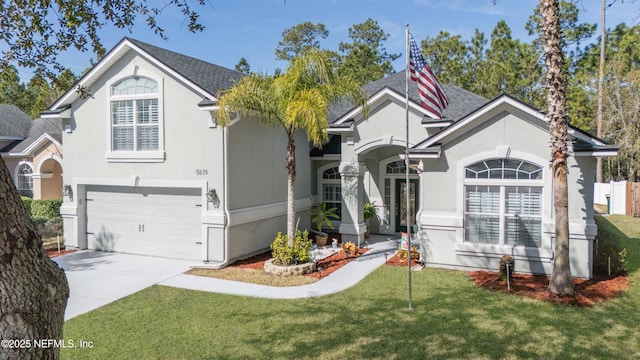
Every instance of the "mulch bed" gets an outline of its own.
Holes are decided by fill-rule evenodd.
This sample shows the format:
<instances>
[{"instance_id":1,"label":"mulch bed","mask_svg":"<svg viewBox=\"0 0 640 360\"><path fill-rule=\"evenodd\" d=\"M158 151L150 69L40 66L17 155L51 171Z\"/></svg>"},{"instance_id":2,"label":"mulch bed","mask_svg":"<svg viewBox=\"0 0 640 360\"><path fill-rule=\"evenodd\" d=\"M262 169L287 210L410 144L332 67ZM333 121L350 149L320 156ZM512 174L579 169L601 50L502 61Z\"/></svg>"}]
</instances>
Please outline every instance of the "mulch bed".
<instances>
[{"instance_id":1,"label":"mulch bed","mask_svg":"<svg viewBox=\"0 0 640 360\"><path fill-rule=\"evenodd\" d=\"M498 280L498 272L476 271L468 274L476 285L488 290L525 296L543 301L566 305L587 307L619 296L629 288L629 282L627 276L621 275L613 277L596 277L590 280L580 279L574 279L574 283L577 294L575 297L559 296L551 293L548 288L550 277L542 275L514 274L510 282L510 291L507 291L507 282ZM322 268L322 277L327 276L357 257L355 256L348 256L343 252L339 252L318 262L318 266ZM233 267L253 269L262 269L265 261L271 258L271 251L263 253L244 260L237 261L229 266ZM397 253L395 255L387 259L386 265L390 266L407 267L407 261L399 257ZM320 278L320 273L316 271L305 276ZM412 259L412 267L418 264L418 259ZM369 249L360 249L360 254L364 253Z\"/></svg>"},{"instance_id":2,"label":"mulch bed","mask_svg":"<svg viewBox=\"0 0 640 360\"><path fill-rule=\"evenodd\" d=\"M71 253L75 252L77 250L62 250L59 252L56 250L47 250L46 252L49 257L49 258L53 258Z\"/></svg>"},{"instance_id":3,"label":"mulch bed","mask_svg":"<svg viewBox=\"0 0 640 360\"><path fill-rule=\"evenodd\" d=\"M324 277L334 272L367 251L369 250L364 248L359 250L359 256L352 255L347 256L347 254L342 251L334 254L317 262L317 267L323 268L321 275L318 271L305 275L306 276L317 278ZM230 267L249 269L263 269L265 261L271 259L271 251L267 251L267 252L259 254L247 259L237 261L230 265Z\"/></svg>"},{"instance_id":4,"label":"mulch bed","mask_svg":"<svg viewBox=\"0 0 640 360\"><path fill-rule=\"evenodd\" d=\"M600 302L606 301L619 296L627 290L629 286L629 282L627 276L621 275L613 277L595 277L589 280L581 279L574 279L574 284L577 294L575 297L567 296L559 296L550 292L548 288L549 282L549 276L543 275L514 274L510 282L510 291L507 291L507 285L506 281L499 281L497 272L480 271L476 271L469 274L476 285L489 290L507 293L507 292L540 300L565 305L570 305L584 307L588 307Z\"/></svg>"}]
</instances>

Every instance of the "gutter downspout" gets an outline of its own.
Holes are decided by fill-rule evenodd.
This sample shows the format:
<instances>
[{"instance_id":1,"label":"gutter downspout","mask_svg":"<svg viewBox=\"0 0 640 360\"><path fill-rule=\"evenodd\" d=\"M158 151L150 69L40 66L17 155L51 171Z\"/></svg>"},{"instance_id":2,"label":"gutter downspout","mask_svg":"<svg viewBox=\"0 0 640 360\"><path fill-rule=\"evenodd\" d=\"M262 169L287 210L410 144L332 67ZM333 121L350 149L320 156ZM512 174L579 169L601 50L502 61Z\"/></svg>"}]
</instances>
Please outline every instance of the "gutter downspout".
<instances>
[{"instance_id":1,"label":"gutter downspout","mask_svg":"<svg viewBox=\"0 0 640 360\"><path fill-rule=\"evenodd\" d=\"M224 257L222 262L211 266L208 268L217 269L221 269L227 266L229 262L229 243L228 245L229 234L230 214L228 196L228 161L227 157L228 153L228 126L222 127L223 135L222 143L223 169L223 175L224 219L223 243L224 247Z\"/></svg>"}]
</instances>

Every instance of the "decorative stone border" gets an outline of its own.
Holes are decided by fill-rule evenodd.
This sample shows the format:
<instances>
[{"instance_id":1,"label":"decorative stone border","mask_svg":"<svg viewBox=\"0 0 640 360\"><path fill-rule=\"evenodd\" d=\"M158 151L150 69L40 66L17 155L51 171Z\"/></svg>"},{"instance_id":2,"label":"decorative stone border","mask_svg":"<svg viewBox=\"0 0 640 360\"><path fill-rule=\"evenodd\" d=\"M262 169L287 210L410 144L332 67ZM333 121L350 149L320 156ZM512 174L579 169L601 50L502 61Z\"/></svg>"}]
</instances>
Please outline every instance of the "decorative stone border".
<instances>
[{"instance_id":1,"label":"decorative stone border","mask_svg":"<svg viewBox=\"0 0 640 360\"><path fill-rule=\"evenodd\" d=\"M303 275L316 271L316 263L314 262L288 266L282 266L273 264L273 258L265 261L264 268L265 272L281 276Z\"/></svg>"}]
</instances>

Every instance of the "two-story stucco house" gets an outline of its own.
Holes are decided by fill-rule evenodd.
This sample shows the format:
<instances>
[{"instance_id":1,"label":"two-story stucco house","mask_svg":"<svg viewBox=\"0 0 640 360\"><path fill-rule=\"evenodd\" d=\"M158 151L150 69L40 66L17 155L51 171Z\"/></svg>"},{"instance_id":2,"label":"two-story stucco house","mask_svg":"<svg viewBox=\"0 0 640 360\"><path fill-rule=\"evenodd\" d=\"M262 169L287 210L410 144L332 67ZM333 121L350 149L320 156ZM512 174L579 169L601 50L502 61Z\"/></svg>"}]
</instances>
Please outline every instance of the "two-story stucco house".
<instances>
[{"instance_id":1,"label":"two-story stucco house","mask_svg":"<svg viewBox=\"0 0 640 360\"><path fill-rule=\"evenodd\" d=\"M62 119L66 161L64 181L72 190L64 199L62 209L66 245L83 249L92 249L186 259L223 265L230 260L268 248L278 230L285 226L286 198L284 159L286 141L282 130L258 126L252 119L242 119L225 128L218 126L212 115L218 90L230 87L243 74L131 39L125 38L77 82L90 96L83 96L73 88L59 98L43 116ZM300 162L297 183L297 205L302 211L310 208L309 163ZM300 145L298 157L308 157L308 150ZM299 144L306 144L306 138L300 133Z\"/></svg>"},{"instance_id":2,"label":"two-story stucco house","mask_svg":"<svg viewBox=\"0 0 640 360\"><path fill-rule=\"evenodd\" d=\"M125 38L77 83L89 96L70 89L44 115L62 120L66 159L64 181L72 190L63 200L65 243L73 247L188 259L220 266L268 248L276 233L285 229L286 198L285 141L282 130L259 126L254 119L240 118L224 128L217 125L215 115L218 91L232 86L243 74L131 39ZM411 192L410 219L427 246L427 263L432 266L459 268L497 268L497 258L506 253L515 255L518 272L550 273L554 250L551 176L548 166L548 132L544 114L506 95L490 101L455 86L444 86L451 101L442 120L431 119L421 107L414 84L410 85L409 105L404 99L405 73L399 73L366 85L371 113L366 120L360 108L335 109L329 117L331 140L321 150L308 147L303 133L299 134L297 152L296 208L303 228L308 226L308 208L323 201L337 207L341 217L338 228L343 240L361 242L366 228L362 214L363 203L374 202L379 217L372 223L372 232L394 236L407 229L405 194ZM618 150L583 132L571 128L570 187L570 212L572 271L575 276L590 277L595 231L592 208L594 157L613 155ZM410 157L416 164L406 185L404 155L406 140L405 124L408 118Z\"/></svg>"}]
</instances>

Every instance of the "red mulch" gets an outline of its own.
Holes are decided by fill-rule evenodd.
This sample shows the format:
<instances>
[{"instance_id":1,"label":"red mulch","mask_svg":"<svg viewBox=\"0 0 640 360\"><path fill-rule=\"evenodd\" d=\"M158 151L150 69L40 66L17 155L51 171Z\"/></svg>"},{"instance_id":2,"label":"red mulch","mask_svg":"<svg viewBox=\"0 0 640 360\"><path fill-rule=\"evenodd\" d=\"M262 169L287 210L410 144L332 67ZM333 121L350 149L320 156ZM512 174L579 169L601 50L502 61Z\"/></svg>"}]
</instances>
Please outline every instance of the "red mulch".
<instances>
[{"instance_id":1,"label":"red mulch","mask_svg":"<svg viewBox=\"0 0 640 360\"><path fill-rule=\"evenodd\" d=\"M59 256L64 255L75 252L77 250L62 250L59 252L56 250L46 250L47 254L49 257L50 258L54 258Z\"/></svg>"},{"instance_id":2,"label":"red mulch","mask_svg":"<svg viewBox=\"0 0 640 360\"><path fill-rule=\"evenodd\" d=\"M576 297L560 296L551 293L548 288L549 276L541 275L514 274L510 282L510 291L507 291L507 283L499 280L497 272L477 271L469 274L476 285L492 291L507 292L540 300L565 305L571 305L585 307L617 297L627 290L629 286L628 278L622 275L609 278L599 276L589 280L581 279L573 279L577 293ZM355 256L348 256L343 252L339 252L318 262L318 266L322 268L322 277L327 276L357 257ZM263 269L265 261L271 258L271 252L269 251L250 258L238 261L229 266L233 267L255 269ZM386 264L390 266L407 266L406 260L401 259L397 254L387 259ZM318 271L305 276L320 278ZM418 259L412 259L412 266L418 265ZM360 254L364 253L369 249L360 249Z\"/></svg>"},{"instance_id":3,"label":"red mulch","mask_svg":"<svg viewBox=\"0 0 640 360\"><path fill-rule=\"evenodd\" d=\"M400 258L400 257L397 252L395 255L390 258L387 259L386 265L402 267L402 266L406 267L407 265L407 260L405 259ZM420 259L414 257L414 258L411 259L411 263L412 263L411 267L418 265L419 264L418 260Z\"/></svg>"},{"instance_id":4,"label":"red mulch","mask_svg":"<svg viewBox=\"0 0 640 360\"><path fill-rule=\"evenodd\" d=\"M577 294L575 297L569 296L559 296L550 292L548 288L549 282L549 277L545 275L514 274L510 282L510 291L507 291L507 285L506 281L499 281L497 272L476 271L469 274L476 285L492 291L507 292L540 300L565 305L570 305L586 307L617 297L627 290L629 286L629 282L627 277L623 275L612 277L596 277L590 280L580 279L574 279L574 284Z\"/></svg>"},{"instance_id":5,"label":"red mulch","mask_svg":"<svg viewBox=\"0 0 640 360\"><path fill-rule=\"evenodd\" d=\"M357 257L353 255L347 256L345 252L341 251L317 262L317 267L322 268L322 278L334 272ZM259 254L247 259L237 261L229 266L233 267L249 269L263 269L265 261L271 259L271 251L264 252L266 253ZM316 278L320 278L320 273L317 271L306 275L307 276ZM368 249L359 249L359 255L365 254Z\"/></svg>"}]
</instances>

